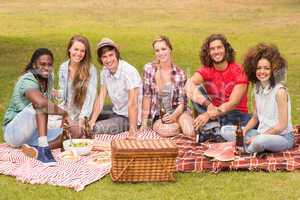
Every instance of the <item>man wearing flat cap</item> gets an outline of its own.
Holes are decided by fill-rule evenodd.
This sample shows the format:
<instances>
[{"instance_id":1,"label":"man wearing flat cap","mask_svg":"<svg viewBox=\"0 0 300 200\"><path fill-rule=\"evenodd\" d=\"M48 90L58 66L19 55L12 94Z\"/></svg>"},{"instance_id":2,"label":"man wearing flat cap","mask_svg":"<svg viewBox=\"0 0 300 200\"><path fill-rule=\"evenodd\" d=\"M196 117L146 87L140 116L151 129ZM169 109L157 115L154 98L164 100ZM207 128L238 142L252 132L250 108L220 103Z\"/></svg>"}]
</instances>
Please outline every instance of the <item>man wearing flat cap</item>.
<instances>
[{"instance_id":1,"label":"man wearing flat cap","mask_svg":"<svg viewBox=\"0 0 300 200\"><path fill-rule=\"evenodd\" d=\"M108 38L104 38L97 44L97 54L99 63L104 66L102 72L101 70L100 92L95 102L92 115L90 121L90 125L95 134L116 134L129 130L129 137L133 139L136 135L138 122L140 118L142 93L142 80L136 68L120 58L120 53L118 45ZM103 113L104 102L107 95L109 96L112 103L112 114L107 118L101 118L101 114ZM101 119L98 122L97 119Z\"/></svg>"}]
</instances>

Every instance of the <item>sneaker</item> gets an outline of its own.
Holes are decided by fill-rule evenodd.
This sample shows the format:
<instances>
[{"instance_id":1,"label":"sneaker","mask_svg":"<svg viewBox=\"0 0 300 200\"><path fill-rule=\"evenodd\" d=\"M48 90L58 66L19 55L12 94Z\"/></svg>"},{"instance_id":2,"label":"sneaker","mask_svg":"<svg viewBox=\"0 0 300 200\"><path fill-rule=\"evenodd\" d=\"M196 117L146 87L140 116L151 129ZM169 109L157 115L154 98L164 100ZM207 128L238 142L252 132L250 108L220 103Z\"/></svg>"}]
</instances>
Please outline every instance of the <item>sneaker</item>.
<instances>
[{"instance_id":1,"label":"sneaker","mask_svg":"<svg viewBox=\"0 0 300 200\"><path fill-rule=\"evenodd\" d=\"M56 164L56 161L53 156L49 147L50 146L45 147L33 146L27 145L29 144L25 144L21 146L21 150L25 155L29 157L34 158L40 161L44 164L48 166L52 166Z\"/></svg>"},{"instance_id":2,"label":"sneaker","mask_svg":"<svg viewBox=\"0 0 300 200\"><path fill-rule=\"evenodd\" d=\"M49 147L49 146L45 147L38 147L37 149L38 151L38 155L37 160L41 161L44 164L49 166L53 166L56 165L56 161L53 156Z\"/></svg>"},{"instance_id":3,"label":"sneaker","mask_svg":"<svg viewBox=\"0 0 300 200\"><path fill-rule=\"evenodd\" d=\"M212 136L212 134L202 133L198 134L196 136L196 143L200 144L206 142L206 141L211 140Z\"/></svg>"},{"instance_id":4,"label":"sneaker","mask_svg":"<svg viewBox=\"0 0 300 200\"><path fill-rule=\"evenodd\" d=\"M55 160L51 151L49 147L46 147L45 152L46 155L49 160L54 160L55 162Z\"/></svg>"},{"instance_id":5,"label":"sneaker","mask_svg":"<svg viewBox=\"0 0 300 200\"><path fill-rule=\"evenodd\" d=\"M218 143L222 143L227 142L226 139L225 139L220 135L215 135L211 138L211 142Z\"/></svg>"}]
</instances>

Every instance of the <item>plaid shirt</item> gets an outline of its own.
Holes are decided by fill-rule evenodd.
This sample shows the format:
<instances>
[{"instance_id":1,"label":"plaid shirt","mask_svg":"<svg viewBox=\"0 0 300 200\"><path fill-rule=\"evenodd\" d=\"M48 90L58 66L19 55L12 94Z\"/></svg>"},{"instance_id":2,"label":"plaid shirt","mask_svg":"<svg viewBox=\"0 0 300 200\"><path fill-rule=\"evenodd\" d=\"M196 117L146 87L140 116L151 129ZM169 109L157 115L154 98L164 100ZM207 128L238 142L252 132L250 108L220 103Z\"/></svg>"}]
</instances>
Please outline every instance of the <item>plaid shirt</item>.
<instances>
[{"instance_id":1,"label":"plaid shirt","mask_svg":"<svg viewBox=\"0 0 300 200\"><path fill-rule=\"evenodd\" d=\"M157 70L157 67L155 63L149 63L144 66L143 87L143 96L149 97L151 99L150 108L150 120L152 121L157 114L156 109L158 101L158 92L155 79L155 74ZM173 109L177 109L176 108L179 104L184 103L184 106L186 110L187 103L187 99L184 88L187 79L186 75L184 71L174 64L172 64L171 79L172 84L171 103Z\"/></svg>"}]
</instances>

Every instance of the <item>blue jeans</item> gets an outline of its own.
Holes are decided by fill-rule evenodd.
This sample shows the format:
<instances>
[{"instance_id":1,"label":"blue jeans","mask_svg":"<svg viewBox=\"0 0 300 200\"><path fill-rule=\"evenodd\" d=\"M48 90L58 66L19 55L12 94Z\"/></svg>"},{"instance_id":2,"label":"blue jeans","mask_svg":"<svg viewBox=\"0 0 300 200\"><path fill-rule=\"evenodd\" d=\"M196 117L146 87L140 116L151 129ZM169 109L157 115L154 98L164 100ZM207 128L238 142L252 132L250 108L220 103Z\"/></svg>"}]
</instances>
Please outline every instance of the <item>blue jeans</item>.
<instances>
[{"instance_id":1,"label":"blue jeans","mask_svg":"<svg viewBox=\"0 0 300 200\"><path fill-rule=\"evenodd\" d=\"M245 144L245 148L246 152L250 153L267 151L274 152L278 152L286 150L292 148L294 144L294 136L292 132L282 135L277 135L261 134L255 129L250 129L246 134L244 138L244 142L248 141L251 137L255 137L255 139L249 145ZM228 141L235 141L235 134L236 126L223 126L221 129L220 133L222 137L226 139Z\"/></svg>"},{"instance_id":2,"label":"blue jeans","mask_svg":"<svg viewBox=\"0 0 300 200\"><path fill-rule=\"evenodd\" d=\"M252 117L246 113L244 113L238 110L233 110L220 117L219 118L218 120L221 126L228 125L233 125L237 124L239 118L243 127L244 126L245 126L250 119ZM207 111L207 108L201 105L194 102L192 102L194 107L198 113L199 114L201 114ZM209 99L209 97L203 86L199 86L198 89L201 94L208 99Z\"/></svg>"},{"instance_id":3,"label":"blue jeans","mask_svg":"<svg viewBox=\"0 0 300 200\"><path fill-rule=\"evenodd\" d=\"M4 139L6 143L14 147L18 147L24 144L35 145L33 146L38 146L38 141L39 135L37 130L36 117L36 112L34 108L33 108L31 104L29 104L29 105L16 115L13 120L8 123L4 128L3 126L4 134ZM57 138L62 132L62 128L53 128L47 130L47 137L48 141L51 141Z\"/></svg>"}]
</instances>

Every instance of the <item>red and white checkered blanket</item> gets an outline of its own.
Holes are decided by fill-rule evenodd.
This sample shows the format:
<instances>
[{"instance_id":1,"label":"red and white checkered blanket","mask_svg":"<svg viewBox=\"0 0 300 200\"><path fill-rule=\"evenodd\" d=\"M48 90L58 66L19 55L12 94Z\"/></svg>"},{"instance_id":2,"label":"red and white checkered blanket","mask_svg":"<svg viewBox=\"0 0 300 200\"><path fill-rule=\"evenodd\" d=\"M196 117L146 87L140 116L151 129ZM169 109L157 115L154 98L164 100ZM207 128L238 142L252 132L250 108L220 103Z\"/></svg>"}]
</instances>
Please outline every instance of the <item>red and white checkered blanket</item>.
<instances>
[{"instance_id":1,"label":"red and white checkered blanket","mask_svg":"<svg viewBox=\"0 0 300 200\"><path fill-rule=\"evenodd\" d=\"M15 176L17 180L27 183L34 184L47 184L72 188L76 191L79 191L83 190L85 186L100 179L110 172L110 165L102 166L92 165L88 163L90 156L84 156L79 159L74 161L61 159L59 155L60 151L59 149L53 150L53 155L58 162L56 166L48 167L36 160L26 156L18 149L11 148L6 144L0 144L0 174ZM117 135L100 135L96 137L96 140L101 141L110 141L114 139L118 139L127 138L128 132ZM138 139L147 139L160 138L154 131L145 131L138 134Z\"/></svg>"},{"instance_id":2,"label":"red and white checkered blanket","mask_svg":"<svg viewBox=\"0 0 300 200\"><path fill-rule=\"evenodd\" d=\"M17 180L27 183L36 184L46 184L69 187L77 191L83 190L85 186L100 179L110 172L110 165L102 166L89 165L88 162L89 157L82 157L78 160L74 161L63 160L59 158L60 149L52 151L58 162L57 166L48 167L44 166L38 161L25 156L19 149L14 149L5 144L0 144L0 174L15 176ZM244 156L234 161L227 162L215 161L211 160L203 155L203 151L207 150L207 145L196 145L192 139L180 135L170 138L178 145L179 153L176 162L177 171L182 172L200 172L209 171L218 172L222 170L236 170L240 169L253 170L263 170L270 171L283 170L292 171L300 169L300 134L296 134L297 145L291 150L279 153L271 153L264 157L250 157ZM117 139L122 139L127 137L128 131L117 135L101 135L97 136L96 140L101 141L111 141ZM138 139L157 139L161 137L153 131L148 130L148 131L139 132Z\"/></svg>"}]
</instances>

